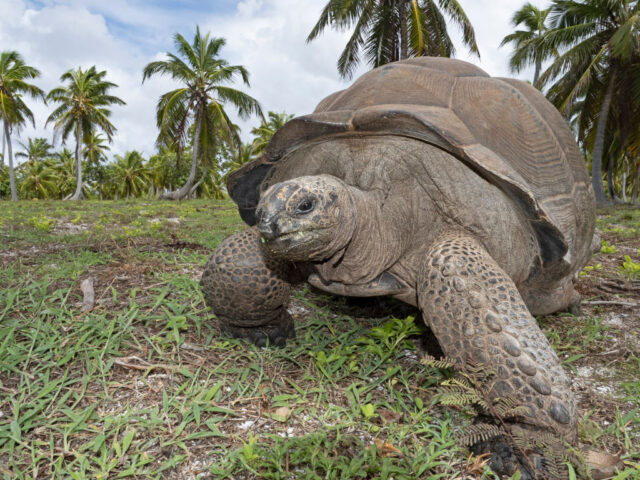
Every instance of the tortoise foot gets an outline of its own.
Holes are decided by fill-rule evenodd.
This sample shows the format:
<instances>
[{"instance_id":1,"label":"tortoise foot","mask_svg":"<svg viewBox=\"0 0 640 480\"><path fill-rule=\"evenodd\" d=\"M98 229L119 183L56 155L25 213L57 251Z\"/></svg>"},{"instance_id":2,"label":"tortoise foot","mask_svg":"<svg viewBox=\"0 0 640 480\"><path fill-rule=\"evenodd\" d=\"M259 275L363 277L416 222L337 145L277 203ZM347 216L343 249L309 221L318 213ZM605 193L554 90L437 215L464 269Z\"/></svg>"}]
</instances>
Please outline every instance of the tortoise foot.
<instances>
[{"instance_id":1,"label":"tortoise foot","mask_svg":"<svg viewBox=\"0 0 640 480\"><path fill-rule=\"evenodd\" d=\"M237 326L221 319L220 326L221 332L226 335L235 338L243 339L260 347L274 346L279 347L285 347L287 338L295 338L295 330L293 320L287 311L283 310L276 320L269 323L253 327Z\"/></svg>"},{"instance_id":2,"label":"tortoise foot","mask_svg":"<svg viewBox=\"0 0 640 480\"><path fill-rule=\"evenodd\" d=\"M506 437L501 436L484 442L480 442L471 447L471 451L476 455L489 454L489 465L494 472L501 476L506 476L510 477L519 471L521 476L521 480L528 480L552 478L549 473L544 457L538 452L534 451L521 451L517 448L513 447ZM526 457L522 454L525 453Z\"/></svg>"}]
</instances>

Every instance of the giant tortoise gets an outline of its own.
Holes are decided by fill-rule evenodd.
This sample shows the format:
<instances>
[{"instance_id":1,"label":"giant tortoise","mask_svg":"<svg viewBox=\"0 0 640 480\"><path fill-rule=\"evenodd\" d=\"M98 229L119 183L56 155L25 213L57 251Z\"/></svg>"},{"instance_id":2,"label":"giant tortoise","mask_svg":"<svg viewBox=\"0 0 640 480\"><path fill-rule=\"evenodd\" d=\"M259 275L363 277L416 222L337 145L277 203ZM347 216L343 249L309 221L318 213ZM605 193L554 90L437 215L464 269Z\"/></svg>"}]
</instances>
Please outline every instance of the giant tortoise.
<instances>
[{"instance_id":1,"label":"giant tortoise","mask_svg":"<svg viewBox=\"0 0 640 480\"><path fill-rule=\"evenodd\" d=\"M354 84L323 99L312 114L292 119L274 135L263 156L230 175L227 186L243 220L252 227L223 241L210 258L201 281L206 301L219 320L222 331L260 344L282 344L295 333L287 308L291 285L302 280L324 291L347 296L391 296L417 307L447 356L462 363L469 360L490 365L496 376L491 395L515 397L528 411L518 419L519 428L546 430L571 442L576 438L576 405L566 373L533 316L578 307L580 299L572 283L590 256L594 225L594 200L585 163L565 121L540 92L522 81L491 77L475 66L459 60L423 57L393 63L365 73Z\"/></svg>"}]
</instances>

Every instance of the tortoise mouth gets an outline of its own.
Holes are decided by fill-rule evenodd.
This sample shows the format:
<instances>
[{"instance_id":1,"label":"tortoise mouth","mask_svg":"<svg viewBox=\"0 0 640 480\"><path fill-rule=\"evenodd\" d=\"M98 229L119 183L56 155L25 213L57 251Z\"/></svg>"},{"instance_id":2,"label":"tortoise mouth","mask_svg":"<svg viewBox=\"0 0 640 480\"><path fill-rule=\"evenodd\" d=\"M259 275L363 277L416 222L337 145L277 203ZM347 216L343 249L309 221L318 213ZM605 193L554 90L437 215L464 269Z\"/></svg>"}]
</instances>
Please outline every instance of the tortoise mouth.
<instances>
[{"instance_id":1,"label":"tortoise mouth","mask_svg":"<svg viewBox=\"0 0 640 480\"><path fill-rule=\"evenodd\" d=\"M290 232L281 232L278 235L268 239L263 236L263 243L272 250L275 250L279 253L285 253L292 249L312 242L317 239L320 233L329 229L329 227L322 227L320 228L316 228L292 231Z\"/></svg>"}]
</instances>

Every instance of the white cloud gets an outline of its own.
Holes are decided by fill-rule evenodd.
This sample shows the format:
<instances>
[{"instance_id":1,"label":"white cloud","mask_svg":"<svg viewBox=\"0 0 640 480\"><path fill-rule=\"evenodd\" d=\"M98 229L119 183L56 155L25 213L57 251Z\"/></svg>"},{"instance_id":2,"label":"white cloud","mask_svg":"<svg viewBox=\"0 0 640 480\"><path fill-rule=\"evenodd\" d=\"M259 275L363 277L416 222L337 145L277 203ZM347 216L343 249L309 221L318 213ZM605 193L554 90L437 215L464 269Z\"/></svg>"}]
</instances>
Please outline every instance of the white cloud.
<instances>
[{"instance_id":1,"label":"white cloud","mask_svg":"<svg viewBox=\"0 0 640 480\"><path fill-rule=\"evenodd\" d=\"M178 31L191 40L196 22L201 30L228 39L222 54L230 63L244 65L250 72L251 89L246 90L262 103L264 110L285 111L299 115L310 112L323 97L349 83L339 79L335 64L349 34L328 30L312 43L306 44L306 38L327 0L242 0L233 10L217 14L214 3L210 12L180 9L178 1L172 9L155 7L148 2L132 2L124 0L48 0L38 7L33 7L25 0L0 0L0 50L14 49L20 52L28 63L40 69L43 75L35 82L46 91L58 85L60 75L70 68L96 66L109 72L107 78L120 86L113 92L128 103L123 107L114 107L112 120L118 129L112 148L113 154L136 148L149 155L153 150L156 136L155 107L159 94L176 87L169 78L153 78L142 84L142 69L146 64L173 49L172 35ZM482 57L480 61L468 55L458 39L457 57L476 63L493 75L509 75L507 67L508 48L498 49L499 42L510 30L509 19L520 3L512 0L467 0L461 2L475 28ZM44 123L52 107L31 102L38 128L24 128L20 141L32 136L52 137L51 128L44 130ZM249 138L249 129L258 122L254 119L241 123L245 139ZM530 72L523 72L522 78L530 77ZM364 64L358 72L367 70Z\"/></svg>"}]
</instances>

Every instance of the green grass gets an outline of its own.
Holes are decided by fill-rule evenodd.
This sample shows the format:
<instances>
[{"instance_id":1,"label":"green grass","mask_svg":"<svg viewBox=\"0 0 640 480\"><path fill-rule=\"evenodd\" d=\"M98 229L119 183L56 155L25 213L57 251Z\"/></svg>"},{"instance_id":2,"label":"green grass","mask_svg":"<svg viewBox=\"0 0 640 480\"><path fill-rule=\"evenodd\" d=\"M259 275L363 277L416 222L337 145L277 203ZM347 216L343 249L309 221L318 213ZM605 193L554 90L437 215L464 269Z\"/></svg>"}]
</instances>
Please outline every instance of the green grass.
<instances>
[{"instance_id":1,"label":"green grass","mask_svg":"<svg viewBox=\"0 0 640 480\"><path fill-rule=\"evenodd\" d=\"M444 374L419 363L422 328L396 303L358 305L301 289L293 300L298 336L283 349L262 349L220 336L214 319L204 304L198 281L211 250L225 237L244 228L229 201L137 202L26 202L1 204L0 233L0 477L4 478L209 478L334 479L495 478L488 470L467 461L468 452L456 445L455 437L471 420L467 413L437 405L435 394ZM588 355L609 342L611 333L596 315L566 330L561 322L545 322L545 330L563 356ZM640 475L637 417L624 410L607 426L595 422L587 436L595 446L626 445L628 479ZM622 392L638 408L640 392L635 376L640 367L637 355L620 381ZM80 281L92 276L97 306L83 313ZM566 363L584 361L583 356Z\"/></svg>"}]
</instances>

